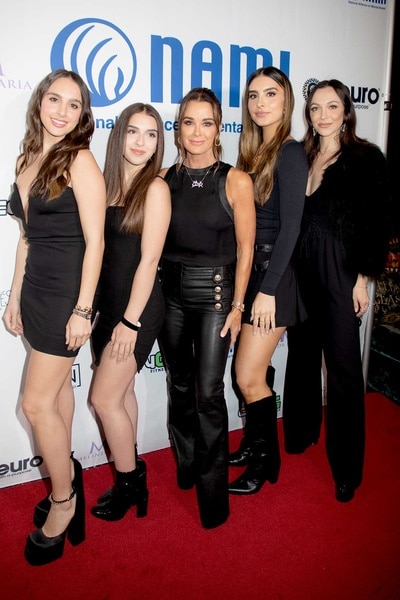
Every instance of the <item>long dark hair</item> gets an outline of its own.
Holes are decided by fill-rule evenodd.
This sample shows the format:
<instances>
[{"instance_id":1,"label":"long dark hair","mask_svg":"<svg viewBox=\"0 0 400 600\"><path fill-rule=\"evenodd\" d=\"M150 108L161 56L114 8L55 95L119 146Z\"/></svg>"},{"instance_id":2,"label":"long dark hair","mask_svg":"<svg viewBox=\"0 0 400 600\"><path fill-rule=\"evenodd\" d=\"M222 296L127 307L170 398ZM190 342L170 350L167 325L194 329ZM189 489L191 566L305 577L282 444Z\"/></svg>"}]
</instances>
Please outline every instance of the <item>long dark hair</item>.
<instances>
[{"instance_id":1,"label":"long dark hair","mask_svg":"<svg viewBox=\"0 0 400 600\"><path fill-rule=\"evenodd\" d=\"M41 105L43 97L54 82L61 78L69 78L77 84L80 90L82 102L82 109L78 125L61 140L53 145L40 167L39 171L30 191L30 195L47 196L49 200L56 198L66 189L70 178L70 168L80 149L88 149L94 129L94 121L90 104L90 93L84 81L76 72L60 69L51 72L38 84L31 97L28 107L26 118L26 131L21 146L21 152L17 162L16 172L17 176L31 164L42 149L43 143L43 127L40 117Z\"/></svg>"},{"instance_id":2,"label":"long dark hair","mask_svg":"<svg viewBox=\"0 0 400 600\"><path fill-rule=\"evenodd\" d=\"M280 70L274 67L263 67L253 72L248 79L243 96L243 114L242 118L243 126L239 142L239 152L237 167L246 172L255 174L254 182L255 196L256 203L262 205L269 199L273 186L274 172L279 149L290 134L291 130L291 120L294 107L294 96L291 84L287 76ZM274 80L284 91L284 100L283 117L272 140L267 144L263 144L263 137L262 128L256 125L250 115L248 108L248 100L250 85L257 76L267 76Z\"/></svg>"},{"instance_id":3,"label":"long dark hair","mask_svg":"<svg viewBox=\"0 0 400 600\"><path fill-rule=\"evenodd\" d=\"M310 114L310 110L313 100L314 95L317 90L329 87L333 88L336 93L343 104L344 109L343 126L340 130L339 135L339 143L340 147L337 153L338 155L344 147L348 147L357 144L368 144L367 141L360 138L356 135L356 115L353 103L348 88L340 81L336 79L322 80L310 90L305 106L305 117L307 125L307 129L303 141L303 143L308 159L310 165L313 163L320 149L320 137L318 133L314 132Z\"/></svg>"},{"instance_id":4,"label":"long dark hair","mask_svg":"<svg viewBox=\"0 0 400 600\"><path fill-rule=\"evenodd\" d=\"M217 130L217 134L213 143L213 153L215 158L219 163L222 153L222 149L220 139L220 130L222 123L222 110L220 102L213 91L210 88L198 87L192 89L185 95L180 104L178 114L178 126L175 135L175 143L178 149L180 159L178 166L182 164L186 156L186 150L182 144L181 139L181 131L183 119L184 118L188 103L192 101L199 102L207 102L211 105L214 119Z\"/></svg>"},{"instance_id":5,"label":"long dark hair","mask_svg":"<svg viewBox=\"0 0 400 600\"><path fill-rule=\"evenodd\" d=\"M124 216L121 228L128 232L141 233L143 228L144 208L148 188L161 169L164 151L164 135L163 122L157 110L152 105L141 103L134 103L123 110L116 123L108 139L104 171L107 196L107 205L124 206ZM129 121L133 114L142 113L154 118L157 126L157 143L155 153L133 179L128 189L125 191L124 164L123 156Z\"/></svg>"}]
</instances>

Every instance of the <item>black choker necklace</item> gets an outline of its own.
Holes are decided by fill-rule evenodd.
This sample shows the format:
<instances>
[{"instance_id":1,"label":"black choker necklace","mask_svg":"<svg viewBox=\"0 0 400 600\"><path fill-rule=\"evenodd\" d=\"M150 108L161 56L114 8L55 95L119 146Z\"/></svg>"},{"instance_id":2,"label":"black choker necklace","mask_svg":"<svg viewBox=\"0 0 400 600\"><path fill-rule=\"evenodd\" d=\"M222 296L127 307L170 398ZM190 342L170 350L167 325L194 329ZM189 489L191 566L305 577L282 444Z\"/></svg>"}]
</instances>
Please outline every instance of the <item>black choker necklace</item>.
<instances>
[{"instance_id":1,"label":"black choker necklace","mask_svg":"<svg viewBox=\"0 0 400 600\"><path fill-rule=\"evenodd\" d=\"M203 188L203 182L207 176L214 166L214 164L207 169L207 170L204 176L203 176L201 180L193 179L190 174L188 169L185 164L184 166L187 174L192 183L191 188Z\"/></svg>"}]
</instances>

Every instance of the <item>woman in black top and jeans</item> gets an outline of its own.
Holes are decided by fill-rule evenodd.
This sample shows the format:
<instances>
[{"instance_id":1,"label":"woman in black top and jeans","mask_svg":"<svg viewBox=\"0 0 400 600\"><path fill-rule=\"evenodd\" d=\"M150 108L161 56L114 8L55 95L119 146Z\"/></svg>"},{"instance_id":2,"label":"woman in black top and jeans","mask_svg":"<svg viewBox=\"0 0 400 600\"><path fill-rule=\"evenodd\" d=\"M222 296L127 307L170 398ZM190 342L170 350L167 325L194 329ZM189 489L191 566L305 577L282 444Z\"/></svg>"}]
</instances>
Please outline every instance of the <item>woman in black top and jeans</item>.
<instances>
[{"instance_id":1,"label":"woman in black top and jeans","mask_svg":"<svg viewBox=\"0 0 400 600\"><path fill-rule=\"evenodd\" d=\"M195 88L189 92L181 102L178 119L177 143L181 161L163 173L171 191L172 217L163 254L162 276L167 316L159 339L167 374L169 397L169 430L177 461L177 480L179 488L188 489L196 485L201 522L205 528L216 527L225 522L229 515L228 482L228 419L224 393L224 376L229 347L233 345L240 330L244 296L249 277L253 252L255 225L253 187L250 177L219 160L221 154L220 133L222 118L220 103L212 91L205 88Z\"/></svg>"}]
</instances>

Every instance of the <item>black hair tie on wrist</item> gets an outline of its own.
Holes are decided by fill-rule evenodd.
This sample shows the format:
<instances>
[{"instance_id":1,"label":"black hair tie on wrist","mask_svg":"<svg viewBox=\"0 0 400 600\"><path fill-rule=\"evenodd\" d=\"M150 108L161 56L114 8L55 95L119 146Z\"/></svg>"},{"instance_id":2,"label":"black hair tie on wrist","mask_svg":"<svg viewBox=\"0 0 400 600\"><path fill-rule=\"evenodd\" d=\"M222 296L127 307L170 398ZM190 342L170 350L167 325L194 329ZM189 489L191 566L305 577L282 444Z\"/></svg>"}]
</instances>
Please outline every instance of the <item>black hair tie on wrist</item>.
<instances>
[{"instance_id":1,"label":"black hair tie on wrist","mask_svg":"<svg viewBox=\"0 0 400 600\"><path fill-rule=\"evenodd\" d=\"M141 324L138 320L138 322L139 323L135 324L129 321L124 317L121 318L121 323L132 330L137 331L139 331Z\"/></svg>"}]
</instances>

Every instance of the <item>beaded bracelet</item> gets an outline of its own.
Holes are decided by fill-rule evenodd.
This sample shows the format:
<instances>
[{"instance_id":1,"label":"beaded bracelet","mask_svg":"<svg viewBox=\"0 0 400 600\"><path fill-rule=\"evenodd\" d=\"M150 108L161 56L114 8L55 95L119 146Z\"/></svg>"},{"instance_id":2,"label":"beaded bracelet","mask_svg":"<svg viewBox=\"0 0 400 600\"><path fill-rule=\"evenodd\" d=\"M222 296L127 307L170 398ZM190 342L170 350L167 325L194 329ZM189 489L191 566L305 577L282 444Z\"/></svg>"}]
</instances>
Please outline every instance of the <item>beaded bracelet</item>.
<instances>
[{"instance_id":1,"label":"beaded bracelet","mask_svg":"<svg viewBox=\"0 0 400 600\"><path fill-rule=\"evenodd\" d=\"M237 309L238 310L243 313L245 309L245 305L239 301L233 301L231 304L232 307Z\"/></svg>"},{"instance_id":2,"label":"beaded bracelet","mask_svg":"<svg viewBox=\"0 0 400 600\"><path fill-rule=\"evenodd\" d=\"M124 317L121 318L121 323L127 327L135 331L139 331L141 324L139 320L137 323L138 324L135 324L129 321Z\"/></svg>"},{"instance_id":3,"label":"beaded bracelet","mask_svg":"<svg viewBox=\"0 0 400 600\"><path fill-rule=\"evenodd\" d=\"M92 312L86 312L79 310L76 308L74 308L72 312L74 314L85 319L90 320L92 315Z\"/></svg>"}]
</instances>

